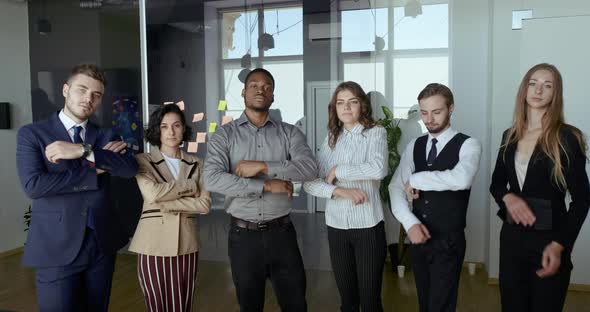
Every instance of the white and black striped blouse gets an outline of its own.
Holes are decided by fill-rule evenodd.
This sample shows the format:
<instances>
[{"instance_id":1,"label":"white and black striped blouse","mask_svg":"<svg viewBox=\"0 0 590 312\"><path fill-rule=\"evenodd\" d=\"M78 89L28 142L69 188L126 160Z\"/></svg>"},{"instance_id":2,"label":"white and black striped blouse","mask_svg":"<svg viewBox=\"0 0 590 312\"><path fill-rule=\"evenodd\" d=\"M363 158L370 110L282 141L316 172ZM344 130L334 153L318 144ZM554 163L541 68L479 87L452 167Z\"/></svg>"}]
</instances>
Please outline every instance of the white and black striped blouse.
<instances>
[{"instance_id":1,"label":"white and black striped blouse","mask_svg":"<svg viewBox=\"0 0 590 312\"><path fill-rule=\"evenodd\" d=\"M324 141L316 157L319 171L319 179L304 183L304 188L309 194L327 199L326 212L326 224L331 227L342 229L368 228L374 226L383 220L382 202L379 193L380 181L387 175L388 167L387 156L388 152L386 131L383 127L377 126L366 130L361 124L357 124L353 129L349 130L344 129L339 138L333 151L328 145L328 136ZM336 187L347 188L356 188L365 192L368 196L368 201L355 206L351 200L343 198L331 198ZM327 184L325 179L329 172L336 165L336 185Z\"/></svg>"}]
</instances>

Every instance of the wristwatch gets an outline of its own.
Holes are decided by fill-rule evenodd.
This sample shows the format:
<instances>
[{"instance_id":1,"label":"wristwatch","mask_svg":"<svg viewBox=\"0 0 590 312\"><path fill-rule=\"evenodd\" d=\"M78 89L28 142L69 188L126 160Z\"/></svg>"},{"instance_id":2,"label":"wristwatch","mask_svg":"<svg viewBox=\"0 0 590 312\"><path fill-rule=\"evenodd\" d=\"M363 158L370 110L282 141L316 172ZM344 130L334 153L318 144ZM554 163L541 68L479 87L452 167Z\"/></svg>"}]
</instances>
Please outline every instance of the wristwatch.
<instances>
[{"instance_id":1,"label":"wristwatch","mask_svg":"<svg viewBox=\"0 0 590 312\"><path fill-rule=\"evenodd\" d=\"M83 150L83 154L82 154L81 158L85 158L91 154L93 150L93 148L91 144L88 144L82 143Z\"/></svg>"}]
</instances>

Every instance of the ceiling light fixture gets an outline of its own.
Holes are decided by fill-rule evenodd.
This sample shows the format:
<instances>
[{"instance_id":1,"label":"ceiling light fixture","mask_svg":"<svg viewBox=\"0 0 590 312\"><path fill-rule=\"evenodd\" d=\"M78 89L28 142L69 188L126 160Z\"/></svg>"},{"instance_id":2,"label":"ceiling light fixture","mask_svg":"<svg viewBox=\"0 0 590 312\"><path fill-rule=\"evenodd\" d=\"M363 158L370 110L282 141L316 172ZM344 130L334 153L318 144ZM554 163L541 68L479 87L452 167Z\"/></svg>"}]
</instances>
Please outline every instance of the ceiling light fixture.
<instances>
[{"instance_id":1,"label":"ceiling light fixture","mask_svg":"<svg viewBox=\"0 0 590 312\"><path fill-rule=\"evenodd\" d=\"M404 8L404 15L407 17L411 17L416 18L417 16L422 14L422 6L419 0L407 0L406 4Z\"/></svg>"}]
</instances>

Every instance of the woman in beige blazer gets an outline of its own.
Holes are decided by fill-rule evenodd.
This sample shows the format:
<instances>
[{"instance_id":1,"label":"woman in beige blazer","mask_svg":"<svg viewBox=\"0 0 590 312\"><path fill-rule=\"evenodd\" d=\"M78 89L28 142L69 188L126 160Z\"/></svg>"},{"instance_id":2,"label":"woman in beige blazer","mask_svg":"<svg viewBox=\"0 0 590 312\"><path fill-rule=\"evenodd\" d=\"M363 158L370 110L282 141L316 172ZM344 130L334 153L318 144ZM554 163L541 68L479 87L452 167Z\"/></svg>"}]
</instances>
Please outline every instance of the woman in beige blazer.
<instances>
[{"instance_id":1,"label":"woman in beige blazer","mask_svg":"<svg viewBox=\"0 0 590 312\"><path fill-rule=\"evenodd\" d=\"M186 124L183 112L175 105L166 105L159 108L151 114L148 127L145 134L147 140L153 147L150 153L144 153L137 156L139 170L136 178L144 200L143 209L135 234L128 250L138 253L138 275L148 311L191 311L197 267L199 241L197 224L194 219L196 214L205 214L209 212L211 201L210 193L203 189L203 163L201 159L185 153L180 148L183 141L187 141L191 136L190 128Z\"/></svg>"}]
</instances>

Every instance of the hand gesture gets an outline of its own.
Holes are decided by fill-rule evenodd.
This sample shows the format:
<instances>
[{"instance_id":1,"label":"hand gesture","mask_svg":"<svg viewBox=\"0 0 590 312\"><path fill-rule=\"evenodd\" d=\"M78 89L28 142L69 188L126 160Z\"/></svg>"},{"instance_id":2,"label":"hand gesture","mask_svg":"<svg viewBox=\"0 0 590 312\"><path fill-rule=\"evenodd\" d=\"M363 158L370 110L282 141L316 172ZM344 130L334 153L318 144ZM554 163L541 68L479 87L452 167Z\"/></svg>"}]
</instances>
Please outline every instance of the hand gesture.
<instances>
[{"instance_id":1,"label":"hand gesture","mask_svg":"<svg viewBox=\"0 0 590 312\"><path fill-rule=\"evenodd\" d=\"M265 173L267 166L265 162L259 161L243 160L239 162L235 172L239 177L248 178L253 177L260 173Z\"/></svg>"},{"instance_id":2,"label":"hand gesture","mask_svg":"<svg viewBox=\"0 0 590 312\"><path fill-rule=\"evenodd\" d=\"M413 245L414 244L422 244L426 242L427 240L431 238L430 234L428 230L424 224L419 223L410 227L410 228L407 232L409 238Z\"/></svg>"},{"instance_id":3,"label":"hand gesture","mask_svg":"<svg viewBox=\"0 0 590 312\"><path fill-rule=\"evenodd\" d=\"M536 271L536 273L539 277L543 278L554 275L559 269L561 262L561 254L564 248L557 242L553 241L545 247L542 256L542 268Z\"/></svg>"},{"instance_id":4,"label":"hand gesture","mask_svg":"<svg viewBox=\"0 0 590 312\"><path fill-rule=\"evenodd\" d=\"M84 150L81 144L75 144L70 142L62 141L56 141L46 146L45 153L46 158L52 163L57 164L60 160L64 159L68 160L80 158L83 154Z\"/></svg>"},{"instance_id":5,"label":"hand gesture","mask_svg":"<svg viewBox=\"0 0 590 312\"><path fill-rule=\"evenodd\" d=\"M365 192L361 190L356 188L352 189L338 187L332 192L335 196L352 200L355 205L361 204L368 200L368 196Z\"/></svg>"},{"instance_id":6,"label":"hand gesture","mask_svg":"<svg viewBox=\"0 0 590 312\"><path fill-rule=\"evenodd\" d=\"M533 225L536 220L536 218L526 202L522 198L512 193L508 193L510 194L505 195L503 199L507 209L510 215L516 224L521 224L527 226Z\"/></svg>"},{"instance_id":7,"label":"hand gesture","mask_svg":"<svg viewBox=\"0 0 590 312\"><path fill-rule=\"evenodd\" d=\"M267 180L264 182L264 186L263 190L264 192L277 193L287 193L287 194L290 200L292 198L293 190L293 186L292 182L283 180L275 179L271 179L273 180Z\"/></svg>"},{"instance_id":8,"label":"hand gesture","mask_svg":"<svg viewBox=\"0 0 590 312\"><path fill-rule=\"evenodd\" d=\"M335 185L336 181L336 166L334 166L329 172L325 180L327 184Z\"/></svg>"},{"instance_id":9,"label":"hand gesture","mask_svg":"<svg viewBox=\"0 0 590 312\"><path fill-rule=\"evenodd\" d=\"M411 202L415 199L418 199L419 197L419 190L413 189L408 180L405 185L405 190L407 198L408 201Z\"/></svg>"},{"instance_id":10,"label":"hand gesture","mask_svg":"<svg viewBox=\"0 0 590 312\"><path fill-rule=\"evenodd\" d=\"M127 145L125 142L121 141L112 141L108 143L103 147L103 150L108 150L117 153L125 154Z\"/></svg>"}]
</instances>

